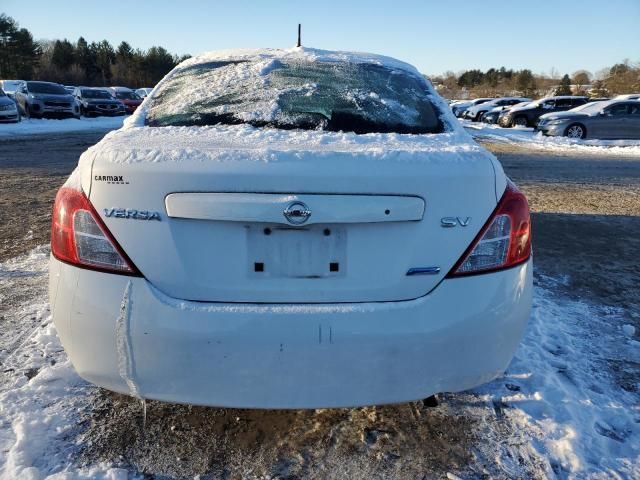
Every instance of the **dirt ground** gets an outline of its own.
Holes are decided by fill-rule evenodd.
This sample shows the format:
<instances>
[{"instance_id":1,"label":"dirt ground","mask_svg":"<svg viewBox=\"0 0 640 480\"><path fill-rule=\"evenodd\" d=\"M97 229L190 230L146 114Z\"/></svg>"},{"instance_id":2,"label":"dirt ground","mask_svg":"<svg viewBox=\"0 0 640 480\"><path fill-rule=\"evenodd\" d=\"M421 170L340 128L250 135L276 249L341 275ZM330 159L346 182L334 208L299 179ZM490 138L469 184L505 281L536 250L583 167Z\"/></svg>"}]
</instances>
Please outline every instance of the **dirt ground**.
<instances>
[{"instance_id":1,"label":"dirt ground","mask_svg":"<svg viewBox=\"0 0 640 480\"><path fill-rule=\"evenodd\" d=\"M421 402L392 406L350 409L271 411L206 408L147 402L148 412L144 429L141 404L130 398L96 389L90 411L80 413L81 436L77 441L84 445L76 463L93 464L101 460L118 463L152 478L273 478L446 478L449 471L466 472L469 478L540 478L540 460L521 447L519 433L504 418L501 404L488 409L478 394L469 393L441 395L438 407L428 407ZM640 249L640 158L554 154L500 144L485 144L500 159L508 175L523 189L531 201L536 281L545 276L568 279L557 286L557 295L588 299L623 308L628 322L640 330L640 266L636 256ZM73 168L80 153L101 138L97 133L2 141L0 152L0 262L48 242L51 204L56 191ZM21 291L44 293L44 289L27 289L30 279L23 278L13 281L10 293L0 285L0 332L11 329L3 313L27 300ZM614 365L620 387L634 392L640 380L640 364ZM499 456L513 459L510 466L496 460ZM500 438L487 438L499 431ZM8 351L15 345L5 344Z\"/></svg>"}]
</instances>

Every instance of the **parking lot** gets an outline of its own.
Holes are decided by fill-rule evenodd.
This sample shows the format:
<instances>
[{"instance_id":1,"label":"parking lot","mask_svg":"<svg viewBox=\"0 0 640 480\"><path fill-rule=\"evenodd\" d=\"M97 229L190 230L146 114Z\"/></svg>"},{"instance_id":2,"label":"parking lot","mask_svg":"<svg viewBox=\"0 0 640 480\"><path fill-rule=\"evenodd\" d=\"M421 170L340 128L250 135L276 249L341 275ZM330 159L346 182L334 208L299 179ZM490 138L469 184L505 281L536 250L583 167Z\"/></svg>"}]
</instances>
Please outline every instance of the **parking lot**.
<instances>
[{"instance_id":1,"label":"parking lot","mask_svg":"<svg viewBox=\"0 0 640 480\"><path fill-rule=\"evenodd\" d=\"M394 406L314 411L260 411L191 407L149 402L144 426L141 405L133 399L97 389L76 377L55 336L46 305L46 265L51 203L56 190L73 169L80 153L100 139L104 131L0 139L0 358L4 373L0 391L0 449L10 465L33 462L45 473L55 473L63 464L73 464L79 476L106 472L114 478L127 478L125 473L208 478L403 478L540 478L554 474L560 478L575 474L597 478L637 478L640 474L640 435L638 431L640 299L640 156L603 149L549 149L487 137L482 140L529 197L533 213L536 294L533 314L526 337L506 375L474 391L441 395L439 407L429 408L419 402ZM26 447L19 438L42 438Z\"/></svg>"}]
</instances>

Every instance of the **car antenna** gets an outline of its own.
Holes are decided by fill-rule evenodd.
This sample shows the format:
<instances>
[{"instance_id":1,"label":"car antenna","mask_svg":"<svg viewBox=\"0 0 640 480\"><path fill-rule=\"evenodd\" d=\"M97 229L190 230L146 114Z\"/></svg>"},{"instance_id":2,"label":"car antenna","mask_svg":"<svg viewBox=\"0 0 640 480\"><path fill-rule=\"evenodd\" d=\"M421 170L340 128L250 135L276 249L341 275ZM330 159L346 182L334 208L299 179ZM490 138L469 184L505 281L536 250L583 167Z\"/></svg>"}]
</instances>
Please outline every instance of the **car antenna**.
<instances>
[{"instance_id":1,"label":"car antenna","mask_svg":"<svg viewBox=\"0 0 640 480\"><path fill-rule=\"evenodd\" d=\"M302 46L301 41L301 24L298 24L298 36L297 43L296 47L298 48Z\"/></svg>"}]
</instances>

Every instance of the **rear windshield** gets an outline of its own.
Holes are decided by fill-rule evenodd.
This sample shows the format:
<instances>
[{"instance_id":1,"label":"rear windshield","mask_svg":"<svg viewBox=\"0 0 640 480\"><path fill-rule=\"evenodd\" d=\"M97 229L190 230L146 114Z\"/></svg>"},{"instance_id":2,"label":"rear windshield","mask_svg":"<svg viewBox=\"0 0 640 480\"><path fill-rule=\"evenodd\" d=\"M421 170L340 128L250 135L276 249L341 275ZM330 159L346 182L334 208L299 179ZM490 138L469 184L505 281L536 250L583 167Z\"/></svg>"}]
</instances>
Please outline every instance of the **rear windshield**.
<instances>
[{"instance_id":1,"label":"rear windshield","mask_svg":"<svg viewBox=\"0 0 640 480\"><path fill-rule=\"evenodd\" d=\"M59 95L68 95L68 92L61 86L57 84L41 82L27 82L28 91L31 93L52 94Z\"/></svg>"},{"instance_id":2,"label":"rear windshield","mask_svg":"<svg viewBox=\"0 0 640 480\"><path fill-rule=\"evenodd\" d=\"M136 93L127 91L116 91L115 94L118 99L139 100L140 98Z\"/></svg>"},{"instance_id":3,"label":"rear windshield","mask_svg":"<svg viewBox=\"0 0 640 480\"><path fill-rule=\"evenodd\" d=\"M191 66L177 72L156 91L146 121L149 126L197 126L221 124L246 124L285 129L311 129L354 132L360 134L378 132L417 133L434 133L442 130L436 110L428 99L428 88L425 79L408 72L374 64L302 60L288 60L258 59L254 61L237 61L213 62Z\"/></svg>"},{"instance_id":4,"label":"rear windshield","mask_svg":"<svg viewBox=\"0 0 640 480\"><path fill-rule=\"evenodd\" d=\"M82 89L81 94L82 92L82 97L90 99L112 99L111 95L107 92L103 90Z\"/></svg>"}]
</instances>

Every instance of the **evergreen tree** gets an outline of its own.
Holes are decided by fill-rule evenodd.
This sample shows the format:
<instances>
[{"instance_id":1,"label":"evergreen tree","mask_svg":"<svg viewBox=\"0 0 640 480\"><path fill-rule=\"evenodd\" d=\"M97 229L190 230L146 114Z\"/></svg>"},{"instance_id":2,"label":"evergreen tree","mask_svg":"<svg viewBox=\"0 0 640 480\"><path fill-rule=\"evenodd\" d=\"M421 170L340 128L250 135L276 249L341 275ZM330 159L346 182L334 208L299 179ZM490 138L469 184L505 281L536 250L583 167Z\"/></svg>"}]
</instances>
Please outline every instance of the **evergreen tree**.
<instances>
[{"instance_id":1,"label":"evergreen tree","mask_svg":"<svg viewBox=\"0 0 640 480\"><path fill-rule=\"evenodd\" d=\"M51 61L55 66L64 71L69 69L74 64L75 58L75 47L67 40L65 39L61 41L57 39L54 44Z\"/></svg>"},{"instance_id":2,"label":"evergreen tree","mask_svg":"<svg viewBox=\"0 0 640 480\"><path fill-rule=\"evenodd\" d=\"M29 80L33 77L34 68L37 64L41 51L39 47L28 30L18 28L18 24L11 18L4 14L0 14L0 78L11 79L20 79Z\"/></svg>"},{"instance_id":3,"label":"evergreen tree","mask_svg":"<svg viewBox=\"0 0 640 480\"><path fill-rule=\"evenodd\" d=\"M480 84L484 82L485 74L479 70L475 69L473 70L469 70L465 72L459 77L458 81L458 85L462 87L473 87Z\"/></svg>"},{"instance_id":4,"label":"evergreen tree","mask_svg":"<svg viewBox=\"0 0 640 480\"><path fill-rule=\"evenodd\" d=\"M570 95L572 94L571 87L571 80L568 74L565 74L562 78L559 86L556 90L556 95Z\"/></svg>"},{"instance_id":5,"label":"evergreen tree","mask_svg":"<svg viewBox=\"0 0 640 480\"><path fill-rule=\"evenodd\" d=\"M84 75L84 81L79 82L86 85L94 85L96 75L98 71L95 53L89 46L87 42L83 37L79 37L76 43L75 50L75 58L77 63Z\"/></svg>"},{"instance_id":6,"label":"evergreen tree","mask_svg":"<svg viewBox=\"0 0 640 480\"><path fill-rule=\"evenodd\" d=\"M172 56L167 50L162 47L153 46L147 52L144 63L145 71L148 75L147 80L151 85L156 83L177 64L177 59Z\"/></svg>"},{"instance_id":7,"label":"evergreen tree","mask_svg":"<svg viewBox=\"0 0 640 480\"><path fill-rule=\"evenodd\" d=\"M96 64L100 77L101 85L106 86L110 85L112 77L111 66L115 60L115 53L112 46L106 39L98 43L92 42L89 48L95 54Z\"/></svg>"},{"instance_id":8,"label":"evergreen tree","mask_svg":"<svg viewBox=\"0 0 640 480\"><path fill-rule=\"evenodd\" d=\"M525 69L517 73L516 84L516 88L521 91L523 95L528 96L534 96L536 89L536 82L532 72L529 69Z\"/></svg>"}]
</instances>

